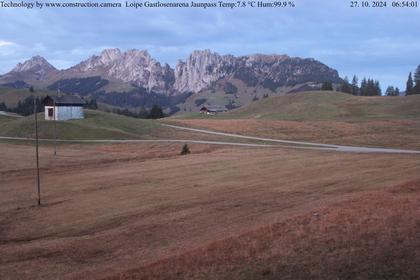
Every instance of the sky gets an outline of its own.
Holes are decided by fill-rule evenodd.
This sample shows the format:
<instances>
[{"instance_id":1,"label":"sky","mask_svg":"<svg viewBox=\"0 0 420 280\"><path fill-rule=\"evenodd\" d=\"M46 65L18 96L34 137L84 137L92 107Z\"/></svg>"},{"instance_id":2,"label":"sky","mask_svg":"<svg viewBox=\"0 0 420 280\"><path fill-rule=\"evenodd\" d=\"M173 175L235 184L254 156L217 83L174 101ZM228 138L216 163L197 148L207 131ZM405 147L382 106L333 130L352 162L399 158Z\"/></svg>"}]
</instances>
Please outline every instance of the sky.
<instances>
[{"instance_id":1,"label":"sky","mask_svg":"<svg viewBox=\"0 0 420 280\"><path fill-rule=\"evenodd\" d=\"M57 68L64 69L72 66L106 48L135 49L147 49L152 56L162 63L168 63L174 67L179 59L186 59L193 50L208 49L223 54L244 55L257 53L274 54L285 54L293 56L314 58L337 70L341 77L347 76L351 78L355 74L361 78L365 76L380 80L383 91L389 85L397 86L404 90L408 73L415 70L420 63L420 8L392 8L389 0L387 8L350 8L350 0L294 0L296 8L240 8L236 9L224 8L145 8L141 9L123 8L117 9L91 8L35 9L13 8L0 8L0 73L5 73L11 70L18 62L22 62L36 55L41 55ZM97 0L113 2L120 0ZM38 0L45 3L50 0ZM58 2L63 0L51 0Z\"/></svg>"}]
</instances>

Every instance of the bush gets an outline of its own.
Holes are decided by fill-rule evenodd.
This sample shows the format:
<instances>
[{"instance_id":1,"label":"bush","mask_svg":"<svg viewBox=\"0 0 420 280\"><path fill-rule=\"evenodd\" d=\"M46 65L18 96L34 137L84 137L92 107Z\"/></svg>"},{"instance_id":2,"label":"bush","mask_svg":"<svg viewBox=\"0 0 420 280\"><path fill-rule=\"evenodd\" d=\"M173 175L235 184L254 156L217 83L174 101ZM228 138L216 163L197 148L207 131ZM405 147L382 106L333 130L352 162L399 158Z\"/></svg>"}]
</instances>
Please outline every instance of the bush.
<instances>
[{"instance_id":1,"label":"bush","mask_svg":"<svg viewBox=\"0 0 420 280\"><path fill-rule=\"evenodd\" d=\"M180 154L182 155L186 155L191 153L190 152L189 148L187 144L184 144L183 146Z\"/></svg>"},{"instance_id":2,"label":"bush","mask_svg":"<svg viewBox=\"0 0 420 280\"><path fill-rule=\"evenodd\" d=\"M149 115L148 116L149 119L155 119L164 118L165 116L163 112L161 107L157 105L154 105L150 111Z\"/></svg>"},{"instance_id":3,"label":"bush","mask_svg":"<svg viewBox=\"0 0 420 280\"><path fill-rule=\"evenodd\" d=\"M236 94L238 90L236 86L229 82L227 82L224 87L224 92L227 94Z\"/></svg>"}]
</instances>

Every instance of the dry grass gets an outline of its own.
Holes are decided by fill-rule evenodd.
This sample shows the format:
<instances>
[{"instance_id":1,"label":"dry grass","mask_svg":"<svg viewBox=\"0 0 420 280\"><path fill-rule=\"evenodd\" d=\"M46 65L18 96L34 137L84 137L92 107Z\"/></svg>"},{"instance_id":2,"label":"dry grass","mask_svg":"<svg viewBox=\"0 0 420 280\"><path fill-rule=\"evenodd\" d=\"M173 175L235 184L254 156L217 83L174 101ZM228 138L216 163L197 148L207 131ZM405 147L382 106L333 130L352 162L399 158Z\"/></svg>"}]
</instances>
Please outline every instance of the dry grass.
<instances>
[{"instance_id":1,"label":"dry grass","mask_svg":"<svg viewBox=\"0 0 420 280\"><path fill-rule=\"evenodd\" d=\"M370 210L367 202L382 197L371 194L353 207L347 206L338 212L329 207L350 199L355 199L372 191L379 191L420 177L419 157L414 155L389 155L345 154L329 152L269 148L265 149L214 147L190 144L192 155L178 156L182 145L66 145L60 147L58 157L52 156L52 147L41 147L41 176L44 207L36 207L35 177L33 147L24 145L0 144L0 279L92 279L139 273L138 268L151 268L143 275L164 278L167 274L153 267L161 265L179 267L173 256L191 256L191 262L198 269L185 272L181 260L179 264L180 278L188 276L218 278L252 277L259 274L260 267L266 276L281 270L281 265L269 258L270 254L260 248L257 237L261 235L263 244L270 244L263 232L288 233L289 239L278 245L296 242L296 257L283 260L290 268L297 267L297 261L304 260L306 269L301 273L309 273L316 251L309 251L307 259L304 250L313 241L311 235L305 236L306 231L320 234L326 238L339 239L340 222L348 211L362 209L359 216L373 217L368 210L380 217L379 209L389 207L384 213L389 216L395 212L401 221L392 230L402 231L413 240L419 241L408 219L408 214L416 212L409 193L383 192L383 202L374 203ZM232 249L243 247L243 251L233 251L215 262L214 255L228 243L232 243ZM312 227L315 211L323 214L319 218L325 219L325 227ZM328 242L320 240L316 248L328 251ZM394 220L378 220L378 230ZM249 269L242 267L242 254L249 263ZM359 239L356 228L348 237ZM202 266L207 257L214 265ZM392 196L402 208L392 206ZM345 223L357 225L357 214L354 219ZM297 228L290 232L281 223ZM206 257L202 260L196 252L204 252ZM390 256L390 260L398 260L397 256Z\"/></svg>"},{"instance_id":2,"label":"dry grass","mask_svg":"<svg viewBox=\"0 0 420 280\"><path fill-rule=\"evenodd\" d=\"M180 120L168 119L164 121L175 124L198 128L203 128L217 131L234 133L260 137L267 137L277 139L304 141L309 141L330 144L335 144L359 146L386 147L420 149L420 120L382 120L363 122L329 121L293 121L271 120L242 119L230 120Z\"/></svg>"},{"instance_id":3,"label":"dry grass","mask_svg":"<svg viewBox=\"0 0 420 280\"><path fill-rule=\"evenodd\" d=\"M283 279L418 279L420 275L420 180L386 190L367 193L362 197L318 209L317 211L289 219L283 222L268 225L242 235L215 242L211 245L168 258L106 279Z\"/></svg>"}]
</instances>

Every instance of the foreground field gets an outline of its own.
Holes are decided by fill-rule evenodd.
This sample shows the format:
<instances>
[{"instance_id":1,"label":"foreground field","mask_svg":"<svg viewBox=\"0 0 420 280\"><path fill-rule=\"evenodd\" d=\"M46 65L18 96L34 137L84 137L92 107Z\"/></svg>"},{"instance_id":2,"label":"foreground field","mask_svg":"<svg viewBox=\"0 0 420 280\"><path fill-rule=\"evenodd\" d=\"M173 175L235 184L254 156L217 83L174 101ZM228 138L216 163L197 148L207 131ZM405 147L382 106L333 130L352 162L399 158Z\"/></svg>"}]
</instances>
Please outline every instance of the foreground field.
<instances>
[{"instance_id":1,"label":"foreground field","mask_svg":"<svg viewBox=\"0 0 420 280\"><path fill-rule=\"evenodd\" d=\"M33 146L4 144L0 148L0 279L142 279L146 278L247 279L367 278L415 278L420 275L417 266L420 254L419 238L420 182L419 155L414 155L354 154L275 148L231 148L191 145L192 155L179 156L180 145L60 145L58 157L53 157L51 147L41 146L41 178L44 207L36 207L35 172L33 168Z\"/></svg>"}]
</instances>

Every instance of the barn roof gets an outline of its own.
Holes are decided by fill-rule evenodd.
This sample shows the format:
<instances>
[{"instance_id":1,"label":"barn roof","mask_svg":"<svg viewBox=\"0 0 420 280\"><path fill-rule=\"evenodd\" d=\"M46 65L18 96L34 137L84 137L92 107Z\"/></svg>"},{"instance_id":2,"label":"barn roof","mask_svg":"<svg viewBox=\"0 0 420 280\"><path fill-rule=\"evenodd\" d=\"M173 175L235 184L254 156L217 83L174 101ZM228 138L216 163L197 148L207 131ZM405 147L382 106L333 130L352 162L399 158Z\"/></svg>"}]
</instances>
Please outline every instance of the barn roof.
<instances>
[{"instance_id":1,"label":"barn roof","mask_svg":"<svg viewBox=\"0 0 420 280\"><path fill-rule=\"evenodd\" d=\"M222 112L227 111L227 108L224 106L204 106L199 110L201 111L218 112Z\"/></svg>"},{"instance_id":2,"label":"barn roof","mask_svg":"<svg viewBox=\"0 0 420 280\"><path fill-rule=\"evenodd\" d=\"M44 106L45 105L49 105L64 106L82 106L86 104L85 100L77 96L73 95L65 95L63 96L46 96L43 101Z\"/></svg>"}]
</instances>

